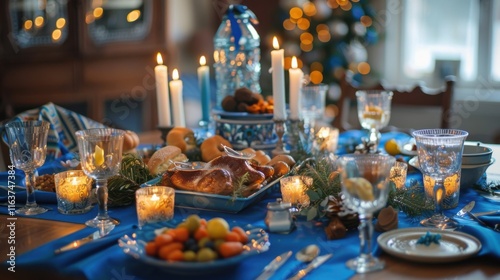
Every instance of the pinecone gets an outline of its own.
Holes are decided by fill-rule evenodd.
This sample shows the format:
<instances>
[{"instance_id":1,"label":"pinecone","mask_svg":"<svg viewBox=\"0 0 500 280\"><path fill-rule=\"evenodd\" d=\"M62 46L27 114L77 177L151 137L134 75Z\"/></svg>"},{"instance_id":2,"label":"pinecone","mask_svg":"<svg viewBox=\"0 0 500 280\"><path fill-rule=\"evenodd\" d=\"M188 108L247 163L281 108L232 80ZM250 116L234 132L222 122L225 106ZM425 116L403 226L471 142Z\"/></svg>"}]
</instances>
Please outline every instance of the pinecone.
<instances>
[{"instance_id":1,"label":"pinecone","mask_svg":"<svg viewBox=\"0 0 500 280\"><path fill-rule=\"evenodd\" d=\"M354 229L359 225L359 221L358 214L354 211L345 206L343 202L341 197L329 196L328 198L328 202L327 206L325 210L328 213L325 215L331 219L335 217L338 217L344 226L348 229Z\"/></svg>"}]
</instances>

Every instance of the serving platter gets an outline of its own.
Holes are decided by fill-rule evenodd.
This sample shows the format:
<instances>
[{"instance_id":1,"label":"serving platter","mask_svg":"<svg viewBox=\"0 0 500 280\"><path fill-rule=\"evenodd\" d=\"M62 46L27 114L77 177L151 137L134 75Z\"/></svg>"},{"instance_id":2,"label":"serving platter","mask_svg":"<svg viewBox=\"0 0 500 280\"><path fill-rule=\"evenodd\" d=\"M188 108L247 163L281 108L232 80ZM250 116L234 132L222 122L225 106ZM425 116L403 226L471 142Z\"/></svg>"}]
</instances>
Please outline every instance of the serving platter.
<instances>
[{"instance_id":1,"label":"serving platter","mask_svg":"<svg viewBox=\"0 0 500 280\"><path fill-rule=\"evenodd\" d=\"M468 234L460 232L425 228L407 228L394 230L381 234L377 239L378 244L386 252L394 256L413 261L427 263L441 263L459 261L470 257L478 253L482 246L480 241L476 238ZM417 241L428 232L435 234L440 234L441 238L439 244L432 244L429 246L422 244L417 244Z\"/></svg>"},{"instance_id":2,"label":"serving platter","mask_svg":"<svg viewBox=\"0 0 500 280\"><path fill-rule=\"evenodd\" d=\"M272 187L279 184L280 177L268 183L256 192L247 197L237 197L189 191L179 190L175 190L175 204L177 207L190 208L202 210L220 211L224 212L235 213L239 212L250 205L259 201L267 193L271 191ZM157 177L142 184L140 187L157 185L161 181L161 177Z\"/></svg>"},{"instance_id":3,"label":"serving platter","mask_svg":"<svg viewBox=\"0 0 500 280\"><path fill-rule=\"evenodd\" d=\"M141 229L130 236L126 235L120 238L118 242L124 253L147 265L161 269L169 273L185 275L204 275L230 268L239 264L249 257L267 251L270 245L269 237L266 231L260 228L246 227L242 227L247 233L249 237L249 241L244 247L244 251L239 255L225 259L219 259L207 262L168 262L164 260L152 257L145 253L145 246L147 242L153 240L160 228L174 228L176 223L168 222L161 222L154 224L147 224Z\"/></svg>"}]
</instances>

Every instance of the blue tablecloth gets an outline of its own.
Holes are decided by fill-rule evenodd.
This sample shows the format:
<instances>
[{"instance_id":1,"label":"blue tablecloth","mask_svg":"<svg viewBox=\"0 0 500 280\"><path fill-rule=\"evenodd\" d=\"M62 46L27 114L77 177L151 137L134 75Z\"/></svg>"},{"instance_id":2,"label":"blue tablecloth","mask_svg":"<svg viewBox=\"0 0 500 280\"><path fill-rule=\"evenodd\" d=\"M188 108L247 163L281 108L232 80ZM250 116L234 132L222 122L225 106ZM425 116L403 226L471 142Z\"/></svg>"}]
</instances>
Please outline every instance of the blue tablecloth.
<instances>
[{"instance_id":1,"label":"blue tablecloth","mask_svg":"<svg viewBox=\"0 0 500 280\"><path fill-rule=\"evenodd\" d=\"M108 236L78 249L58 255L54 255L54 250L76 239L84 237L95 230L86 228L17 256L16 270L34 272L39 276L57 273L65 277L95 279L154 279L158 278L179 279L179 275L172 275L165 271L142 263L123 253L116 240L126 234L131 234L136 231L137 218L135 206L108 209L109 214L122 222ZM310 274L311 279L347 279L353 276L354 272L346 268L345 261L358 255L359 251L359 240L357 230L349 231L345 238L337 240L327 240L322 223L308 222L302 217L298 217L296 230L289 234L280 234L270 233L271 249L259 255L250 257L239 265L215 274L191 277L182 275L182 279L243 279L255 279L260 273L263 267L278 255L288 250L295 252L307 245L314 243L319 245L322 254L333 253L333 257ZM176 208L174 219L179 221L191 214L197 214L206 219L218 216L223 217L232 224L249 225L265 228L264 219L267 211L266 205L281 196L277 187L274 192L269 193L262 200L235 214L180 208ZM477 257L496 260L500 259L500 233L479 226L474 221L460 220L462 227L458 230L477 237L482 242L483 246ZM57 212L55 201L55 195L51 193L37 192L37 202L53 210L32 218L82 223L98 214L96 209L81 215L64 215ZM461 190L459 207L445 212L451 216L472 199L476 201L475 212L498 209L498 203L478 195L475 190L468 188ZM271 279L284 279L299 264L292 257ZM419 219L409 217L399 212L399 228L418 227ZM341 145L358 137L360 132L348 132L341 135ZM403 138L409 135L389 133L384 135L381 145L388 139L396 137ZM374 232L373 246L375 256L382 252L375 241L380 232ZM25 192L16 194L17 203L24 203ZM483 218L491 222L500 222L500 216ZM0 213L7 214L7 207L0 207ZM0 194L0 201L6 197Z\"/></svg>"}]
</instances>

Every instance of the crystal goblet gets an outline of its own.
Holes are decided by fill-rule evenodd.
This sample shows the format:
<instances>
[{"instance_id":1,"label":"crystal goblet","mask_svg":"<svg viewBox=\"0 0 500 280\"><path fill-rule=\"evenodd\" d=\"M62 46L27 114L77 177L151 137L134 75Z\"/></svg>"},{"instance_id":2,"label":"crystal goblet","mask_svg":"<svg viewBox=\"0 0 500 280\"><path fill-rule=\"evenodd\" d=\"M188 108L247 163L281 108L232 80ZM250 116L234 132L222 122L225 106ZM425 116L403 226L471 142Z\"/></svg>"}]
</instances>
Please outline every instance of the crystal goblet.
<instances>
[{"instance_id":1,"label":"crystal goblet","mask_svg":"<svg viewBox=\"0 0 500 280\"><path fill-rule=\"evenodd\" d=\"M119 222L109 217L107 210L108 191L107 186L107 179L112 176L118 174L121 165L123 140L124 136L124 131L110 128L92 128L94 129L81 130L76 132L82 168L86 175L96 180L96 190L98 205L98 213L95 218L86 222L87 226L98 228L100 229L113 227Z\"/></svg>"},{"instance_id":2,"label":"crystal goblet","mask_svg":"<svg viewBox=\"0 0 500 280\"><path fill-rule=\"evenodd\" d=\"M358 116L361 126L365 129L369 130L368 143L372 144L371 146L370 152L375 153L377 151L381 136L379 130L388 125L390 119L391 109L391 103L393 92L380 90L362 90L356 92L357 102Z\"/></svg>"},{"instance_id":3,"label":"crystal goblet","mask_svg":"<svg viewBox=\"0 0 500 280\"><path fill-rule=\"evenodd\" d=\"M341 174L342 190L343 200L349 208L357 212L360 220L359 230L360 244L360 255L357 257L346 262L347 267L354 270L359 273L364 273L379 270L384 267L384 262L378 259L372 255L371 249L373 229L372 220L373 213L377 210L385 206L388 198L389 188L389 177L391 168L395 162L395 158L387 155L377 154L349 154L340 157L338 161L339 170Z\"/></svg>"},{"instance_id":4,"label":"crystal goblet","mask_svg":"<svg viewBox=\"0 0 500 280\"><path fill-rule=\"evenodd\" d=\"M423 129L412 132L416 141L419 165L423 175L429 177L434 182L433 195L435 210L433 215L429 218L421 221L421 225L429 227L434 227L442 229L457 229L458 223L452 219L444 215L442 208L444 199L446 195L445 180L450 177L456 178L455 186L459 186L460 179L461 165L464 141L468 135L466 131L454 129Z\"/></svg>"},{"instance_id":5,"label":"crystal goblet","mask_svg":"<svg viewBox=\"0 0 500 280\"><path fill-rule=\"evenodd\" d=\"M44 121L14 121L5 125L10 151L10 157L12 162L16 168L23 170L26 176L26 186L27 198L25 206L16 210L16 214L35 215L43 213L48 210L37 205L35 197L35 170L44 164L46 155L47 138L50 124Z\"/></svg>"}]
</instances>

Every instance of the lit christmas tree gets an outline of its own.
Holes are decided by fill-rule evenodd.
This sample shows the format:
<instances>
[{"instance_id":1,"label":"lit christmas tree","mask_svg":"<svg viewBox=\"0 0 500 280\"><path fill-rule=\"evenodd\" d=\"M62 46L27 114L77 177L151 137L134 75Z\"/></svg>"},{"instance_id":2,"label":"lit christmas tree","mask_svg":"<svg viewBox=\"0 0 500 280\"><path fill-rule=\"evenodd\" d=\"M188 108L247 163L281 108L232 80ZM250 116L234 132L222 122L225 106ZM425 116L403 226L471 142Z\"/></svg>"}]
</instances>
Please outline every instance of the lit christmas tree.
<instances>
[{"instance_id":1,"label":"lit christmas tree","mask_svg":"<svg viewBox=\"0 0 500 280\"><path fill-rule=\"evenodd\" d=\"M352 71L354 80L361 82L365 76L370 73L371 68L367 61L367 56L366 46L376 43L379 36L375 26L375 12L367 0L282 0L283 14L288 14L286 18L282 17L283 32L282 37L286 54L285 67L289 69L292 56L296 56L300 59L299 66L310 76L310 82L315 84L324 83L329 84L336 83L344 74L348 70Z\"/></svg>"}]
</instances>

